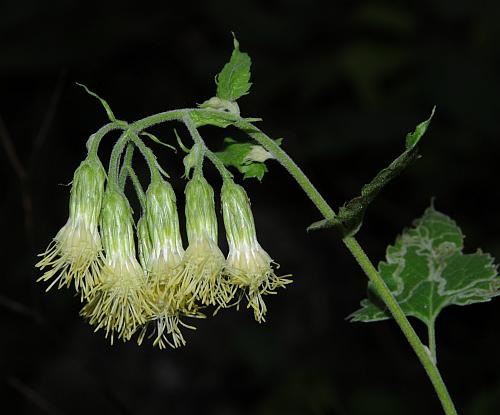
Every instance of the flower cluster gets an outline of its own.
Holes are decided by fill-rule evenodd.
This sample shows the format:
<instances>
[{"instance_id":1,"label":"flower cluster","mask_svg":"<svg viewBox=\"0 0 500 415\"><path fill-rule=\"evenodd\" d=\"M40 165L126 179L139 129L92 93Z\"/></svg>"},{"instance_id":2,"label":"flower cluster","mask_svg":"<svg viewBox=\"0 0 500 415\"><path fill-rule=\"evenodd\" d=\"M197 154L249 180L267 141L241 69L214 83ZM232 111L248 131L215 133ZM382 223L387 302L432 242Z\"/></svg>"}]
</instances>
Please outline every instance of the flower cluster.
<instances>
[{"instance_id":1,"label":"flower cluster","mask_svg":"<svg viewBox=\"0 0 500 415\"><path fill-rule=\"evenodd\" d=\"M195 327L185 322L186 318L204 318L207 307L214 307L215 311L245 302L252 311L257 322L264 322L267 308L262 297L289 283L290 279L275 275L276 265L257 240L254 221L248 197L244 189L226 177L220 194L229 252L226 258L218 246L218 227L213 188L197 170L185 187L185 216L188 247L183 247L175 194L171 185L158 175L153 177L143 197L143 213L135 225L131 207L120 185L107 177L97 156L93 155L84 160L75 172L71 189L69 219L57 234L36 266L45 272L38 280L49 282L47 290L54 286L59 288L73 285L84 304L80 313L97 331L102 329L107 338L128 341L136 334L139 345L147 338L160 348L180 346L186 344L181 329Z\"/></svg>"}]
</instances>

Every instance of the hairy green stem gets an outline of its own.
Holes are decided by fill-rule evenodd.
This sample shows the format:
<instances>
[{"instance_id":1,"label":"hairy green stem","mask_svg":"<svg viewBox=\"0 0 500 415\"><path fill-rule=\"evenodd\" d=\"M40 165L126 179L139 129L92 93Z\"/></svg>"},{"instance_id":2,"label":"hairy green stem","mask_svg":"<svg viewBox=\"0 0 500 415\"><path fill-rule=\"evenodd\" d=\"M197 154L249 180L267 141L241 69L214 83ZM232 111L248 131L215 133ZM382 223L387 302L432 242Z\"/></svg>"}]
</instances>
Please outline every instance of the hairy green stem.
<instances>
[{"instance_id":1,"label":"hairy green stem","mask_svg":"<svg viewBox=\"0 0 500 415\"><path fill-rule=\"evenodd\" d=\"M115 186L120 187L118 176L119 178L119 171L120 159L123 152L130 138L128 130L127 130L122 133L120 137L115 144L112 150L109 163L108 172L108 185Z\"/></svg>"},{"instance_id":2,"label":"hairy green stem","mask_svg":"<svg viewBox=\"0 0 500 415\"><path fill-rule=\"evenodd\" d=\"M431 381L444 409L446 415L457 415L457 412L443 380L433 359L427 349L419 338L396 300L382 278L357 241L354 237L347 237L342 240L374 286L378 293L392 315L418 357ZM253 125L236 115L207 109L182 109L157 114L137 121L131 125L135 131L140 131L158 123L174 120L180 120L192 113L197 112L212 116L217 112L217 117L231 122L238 128L244 131L272 154L277 161L290 173L325 218L329 219L335 216L334 211L302 171L281 147L276 144L273 140Z\"/></svg>"},{"instance_id":3,"label":"hairy green stem","mask_svg":"<svg viewBox=\"0 0 500 415\"><path fill-rule=\"evenodd\" d=\"M133 131L129 130L132 142L134 143L142 154L148 165L150 172L151 177L151 181L161 179L161 175L160 171L165 174L159 165L156 157L151 149L147 146L144 143L139 137L137 133Z\"/></svg>"},{"instance_id":4,"label":"hairy green stem","mask_svg":"<svg viewBox=\"0 0 500 415\"><path fill-rule=\"evenodd\" d=\"M146 196L139 179L135 173L131 166L127 166L127 171L130 178L134 187L134 189L136 193L142 210L144 212L146 205Z\"/></svg>"},{"instance_id":5,"label":"hairy green stem","mask_svg":"<svg viewBox=\"0 0 500 415\"><path fill-rule=\"evenodd\" d=\"M210 150L209 150L200 134L189 115L186 115L183 119L184 122L194 142L200 146L203 150L204 155L209 159L216 168L221 175L224 180L232 179L232 175L229 171L224 165L222 161ZM203 154L200 158L198 169L201 169L201 164L203 161Z\"/></svg>"},{"instance_id":6,"label":"hairy green stem","mask_svg":"<svg viewBox=\"0 0 500 415\"><path fill-rule=\"evenodd\" d=\"M130 177L133 186L136 193L142 209L144 211L146 203L146 199L145 194L139 179L134 171L132 166L132 162L135 145L129 141L119 175L119 185L122 191L124 190L126 182L127 177Z\"/></svg>"},{"instance_id":7,"label":"hairy green stem","mask_svg":"<svg viewBox=\"0 0 500 415\"><path fill-rule=\"evenodd\" d=\"M444 410L447 415L457 415L457 412L445 384L433 359L428 351L421 341L396 300L374 266L369 259L362 248L354 237L345 237L344 242L358 263L375 287L377 292L384 302L415 352L428 375L440 400Z\"/></svg>"},{"instance_id":8,"label":"hairy green stem","mask_svg":"<svg viewBox=\"0 0 500 415\"><path fill-rule=\"evenodd\" d=\"M419 359L428 375L442 404L444 410L447 415L456 415L457 413L450 395L433 359L429 354L426 348L420 340L401 308L382 278L362 248L354 237L347 237L342 240L362 269L376 288L378 293L391 313ZM268 151L288 170L326 219L330 218L335 215L332 209L298 166L293 161L282 148L277 145L272 139L250 124L245 122L240 122L235 125L244 130Z\"/></svg>"},{"instance_id":9,"label":"hairy green stem","mask_svg":"<svg viewBox=\"0 0 500 415\"><path fill-rule=\"evenodd\" d=\"M127 146L124 158L121 166L118 180L120 188L124 190L126 183L126 182L128 175L128 166L131 166L133 157L134 149L134 144L129 142Z\"/></svg>"},{"instance_id":10,"label":"hairy green stem","mask_svg":"<svg viewBox=\"0 0 500 415\"><path fill-rule=\"evenodd\" d=\"M97 156L99 144L104 136L111 131L124 128L118 123L114 123L109 123L100 128L98 131L90 136L86 144L89 155L93 156Z\"/></svg>"},{"instance_id":11,"label":"hairy green stem","mask_svg":"<svg viewBox=\"0 0 500 415\"><path fill-rule=\"evenodd\" d=\"M187 115L196 110L197 109L179 109L177 110L167 111L150 116L146 117L131 124L131 127L136 131L141 131L152 126L157 124L175 120L180 121Z\"/></svg>"},{"instance_id":12,"label":"hairy green stem","mask_svg":"<svg viewBox=\"0 0 500 415\"><path fill-rule=\"evenodd\" d=\"M429 349L434 362L437 366L437 352L436 348L435 327L435 323L433 320L432 323L427 326L428 328L428 337Z\"/></svg>"},{"instance_id":13,"label":"hairy green stem","mask_svg":"<svg viewBox=\"0 0 500 415\"><path fill-rule=\"evenodd\" d=\"M207 148L201 136L195 126L193 121L189 115L185 115L182 120L187 128L195 144L191 150L191 154L195 157L196 162L194 168L195 174L202 175L203 169L203 162L206 154Z\"/></svg>"},{"instance_id":14,"label":"hairy green stem","mask_svg":"<svg viewBox=\"0 0 500 415\"><path fill-rule=\"evenodd\" d=\"M207 157L216 168L220 174L224 181L225 180L232 180L233 176L231 172L226 168L220 158L216 156L213 152L207 149L206 154Z\"/></svg>"},{"instance_id":15,"label":"hairy green stem","mask_svg":"<svg viewBox=\"0 0 500 415\"><path fill-rule=\"evenodd\" d=\"M277 143L250 123L241 120L234 125L246 132L249 136L255 140L270 153L271 153L278 162L286 169L302 188L324 217L329 219L335 216L335 212L334 211L300 168Z\"/></svg>"}]
</instances>

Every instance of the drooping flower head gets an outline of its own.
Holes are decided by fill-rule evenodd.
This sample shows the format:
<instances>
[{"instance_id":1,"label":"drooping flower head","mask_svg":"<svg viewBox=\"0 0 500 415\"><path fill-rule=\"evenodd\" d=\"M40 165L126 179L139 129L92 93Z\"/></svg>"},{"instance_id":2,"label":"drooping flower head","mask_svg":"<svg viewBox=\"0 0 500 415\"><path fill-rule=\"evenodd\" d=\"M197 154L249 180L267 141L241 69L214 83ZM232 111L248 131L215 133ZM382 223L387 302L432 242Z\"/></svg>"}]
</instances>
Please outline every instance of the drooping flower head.
<instances>
[{"instance_id":1,"label":"drooping flower head","mask_svg":"<svg viewBox=\"0 0 500 415\"><path fill-rule=\"evenodd\" d=\"M172 280L182 260L184 253L179 225L175 194L170 184L162 179L155 178L147 188L146 197L145 215L138 224L139 240L139 246L146 245L144 240L149 239L148 253L145 261L148 278L147 287L147 294L152 304L152 312L149 319L156 324L156 335L152 344L164 348L168 344L174 347L186 344L178 325L187 326L179 319L185 310L186 304L184 297L179 298L175 285ZM143 341L147 328L145 326L139 337L139 344ZM170 335L171 341L166 337Z\"/></svg>"},{"instance_id":2,"label":"drooping flower head","mask_svg":"<svg viewBox=\"0 0 500 415\"><path fill-rule=\"evenodd\" d=\"M99 271L102 260L102 247L98 227L105 182L105 171L99 159L95 156L88 156L74 172L70 196L69 211L69 217L66 223L59 231L45 252L41 254L43 258L35 265L42 270L49 268L38 281L52 281L47 290L56 285L60 288L64 286L69 287L73 282L76 290L81 293L81 298L87 297L94 285L96 276Z\"/></svg>"},{"instance_id":3,"label":"drooping flower head","mask_svg":"<svg viewBox=\"0 0 500 415\"><path fill-rule=\"evenodd\" d=\"M275 294L275 290L291 282L288 278L276 276L273 266L273 261L266 251L261 247L257 239L254 221L249 199L244 189L230 180L225 180L222 187L221 196L224 222L229 249L229 253L226 262L225 272L230 279L231 283L242 289L248 301L248 307L253 309L255 319L259 322L264 322L267 308L261 295L268 294Z\"/></svg>"},{"instance_id":4,"label":"drooping flower head","mask_svg":"<svg viewBox=\"0 0 500 415\"><path fill-rule=\"evenodd\" d=\"M218 232L213 189L201 174L196 174L187 184L185 190L186 204L185 208L186 218L186 227L189 245L186 251L181 265L174 281L178 286L179 297L184 299L189 307L195 306L193 301L197 300L203 305L214 305L225 308L234 294L234 288L228 282L222 272L225 261L224 257L217 244L217 236Z\"/></svg>"},{"instance_id":5,"label":"drooping flower head","mask_svg":"<svg viewBox=\"0 0 500 415\"><path fill-rule=\"evenodd\" d=\"M144 272L136 257L132 211L126 198L120 191L113 187L108 187L105 192L101 216L101 228L102 238L105 255L104 263L90 300L82 309L81 314L89 319L90 324L95 325L97 330L104 328L106 332L106 337L110 334L112 342L115 333L124 340L129 340L138 327L146 322L146 316L150 308L145 292L146 280Z\"/></svg>"}]
</instances>

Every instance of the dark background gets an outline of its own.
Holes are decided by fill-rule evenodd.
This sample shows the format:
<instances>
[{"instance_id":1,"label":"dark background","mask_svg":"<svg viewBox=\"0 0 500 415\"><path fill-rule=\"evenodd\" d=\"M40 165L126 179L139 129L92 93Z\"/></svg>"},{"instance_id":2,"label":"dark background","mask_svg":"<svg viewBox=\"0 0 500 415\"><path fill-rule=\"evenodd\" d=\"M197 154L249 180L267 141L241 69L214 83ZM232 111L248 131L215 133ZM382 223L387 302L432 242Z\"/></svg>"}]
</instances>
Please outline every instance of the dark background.
<instances>
[{"instance_id":1,"label":"dark background","mask_svg":"<svg viewBox=\"0 0 500 415\"><path fill-rule=\"evenodd\" d=\"M243 116L263 117L261 127L273 137L285 137L284 147L335 207L357 194L361 186L402 151L404 136L437 105L436 116L420 148L424 157L386 188L369 210L359 240L376 263L383 258L385 247L428 206L434 195L437 208L457 220L467 237L466 250L479 248L500 256L498 161L500 146L498 132L499 2L438 0L417 2L351 1L231 1L176 3L6 0L0 2L0 165L1 179L0 390L2 406L17 414L160 414L441 414L440 405L423 370L394 323L350 324L345 319L365 296L366 279L335 234L327 231L308 234L304 229L321 216L286 172L273 162L263 182L244 181L253 203L261 245L280 263L283 273L294 273L294 283L268 300L268 323L257 325L247 310L229 310L199 323L197 332L186 332L188 345L182 349L161 351L133 343L112 345L78 317L79 301L68 290L45 292L33 263L67 219L68 183L85 153L85 139L107 121L98 103L73 84L78 80L107 99L118 118L130 121L168 109L193 106L215 94L213 78L231 53L231 30L236 32L242 47L253 58L251 94L240 101ZM449 307L437 321L439 366L462 414L500 414L499 301L467 307ZM169 150L155 145L160 160L171 174L176 192L182 196L181 160ZM226 133L207 128L202 131L216 150ZM154 129L163 140L173 143L172 126ZM101 154L106 161L113 137L105 138ZM221 182L210 170L207 175L217 190Z\"/></svg>"}]
</instances>

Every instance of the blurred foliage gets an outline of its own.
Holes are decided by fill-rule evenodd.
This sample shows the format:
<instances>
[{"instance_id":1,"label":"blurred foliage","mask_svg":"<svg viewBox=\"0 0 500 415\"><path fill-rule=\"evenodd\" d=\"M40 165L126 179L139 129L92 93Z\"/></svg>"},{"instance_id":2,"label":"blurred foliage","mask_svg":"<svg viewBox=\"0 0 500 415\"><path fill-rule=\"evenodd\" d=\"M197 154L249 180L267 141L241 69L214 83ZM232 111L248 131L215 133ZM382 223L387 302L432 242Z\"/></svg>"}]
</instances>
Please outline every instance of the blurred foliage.
<instances>
[{"instance_id":1,"label":"blurred foliage","mask_svg":"<svg viewBox=\"0 0 500 415\"><path fill-rule=\"evenodd\" d=\"M336 207L348 200L399 150L401 137L437 105L439 110L420 150L424 157L388 186L370 209L359 237L374 262L382 258L386 246L436 196L439 207L462 225L468 243L500 257L500 223L495 212L499 196L495 167L500 149L498 138L499 3L440 0L419 2L282 0L198 2L196 9L182 3L42 1L0 2L0 134L8 132L26 174L17 175L5 150L1 152L2 188L0 226L4 231L0 313L3 330L0 340L1 397L15 413L71 413L150 414L166 411L173 414L271 414L404 414L440 413L439 405L416 358L392 322L357 326L343 320L364 295L366 281L333 232L306 234L305 229L318 214L285 172L272 163L263 183L244 181L251 199L261 243L282 266L283 273L293 272L295 283L269 301L269 323L258 326L246 310L226 312L202 323L184 350L163 352L130 344L111 346L78 318L79 301L67 292L44 293L33 267L36 253L42 250L67 218L68 189L65 185L84 154L84 140L106 122L103 111L73 83L82 82L107 99L119 119L133 120L159 111L198 104L213 95L213 78L227 58L233 30L252 59L252 93L240 101L243 116L264 118L260 126L273 137L285 137L285 147ZM498 376L498 301L473 307L446 310L438 323L440 368L463 414L490 414L500 412ZM182 176L182 160L158 145L158 157L174 179ZM159 127L151 131L165 142L176 143L171 128ZM224 137L204 126L207 140L219 151ZM182 200L183 182L178 178L173 185ZM103 154L110 149L111 140L104 143Z\"/></svg>"}]
</instances>

